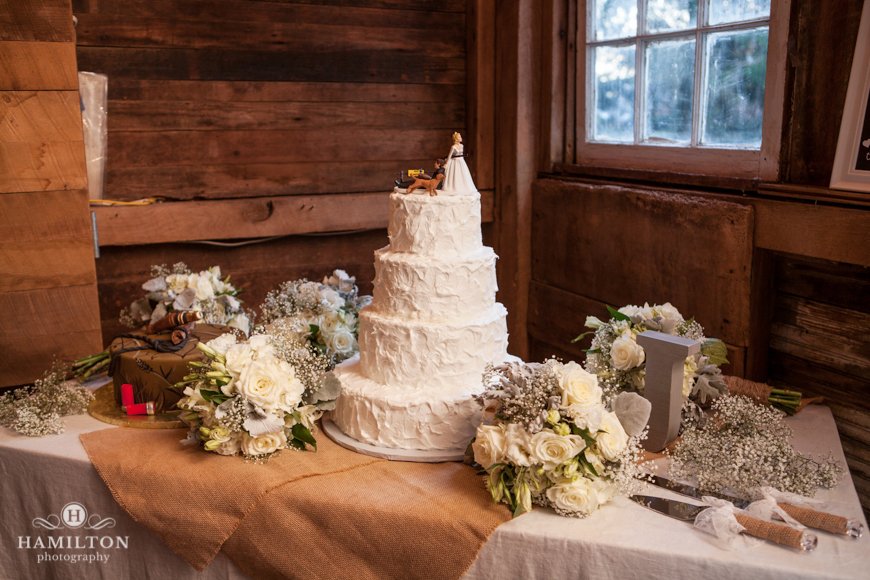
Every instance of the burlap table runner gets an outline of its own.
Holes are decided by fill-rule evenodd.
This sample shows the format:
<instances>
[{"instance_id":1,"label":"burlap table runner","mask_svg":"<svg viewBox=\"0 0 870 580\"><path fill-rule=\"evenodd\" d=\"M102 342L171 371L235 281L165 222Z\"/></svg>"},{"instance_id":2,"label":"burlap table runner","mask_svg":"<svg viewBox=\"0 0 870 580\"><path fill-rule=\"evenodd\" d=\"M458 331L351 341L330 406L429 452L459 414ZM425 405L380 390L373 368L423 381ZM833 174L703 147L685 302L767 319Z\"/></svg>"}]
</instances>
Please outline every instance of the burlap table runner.
<instances>
[{"instance_id":1,"label":"burlap table runner","mask_svg":"<svg viewBox=\"0 0 870 580\"><path fill-rule=\"evenodd\" d=\"M185 435L181 430L108 429L80 436L91 461L117 501L135 520L154 532L176 553L202 571L221 549L246 573L256 578L457 578L467 569L493 529L511 517L506 507L494 504L474 469L457 463L427 464L391 462L362 455L341 448L319 431L317 452L284 451L264 464L247 463L238 457L222 457L179 442Z\"/></svg>"}]
</instances>

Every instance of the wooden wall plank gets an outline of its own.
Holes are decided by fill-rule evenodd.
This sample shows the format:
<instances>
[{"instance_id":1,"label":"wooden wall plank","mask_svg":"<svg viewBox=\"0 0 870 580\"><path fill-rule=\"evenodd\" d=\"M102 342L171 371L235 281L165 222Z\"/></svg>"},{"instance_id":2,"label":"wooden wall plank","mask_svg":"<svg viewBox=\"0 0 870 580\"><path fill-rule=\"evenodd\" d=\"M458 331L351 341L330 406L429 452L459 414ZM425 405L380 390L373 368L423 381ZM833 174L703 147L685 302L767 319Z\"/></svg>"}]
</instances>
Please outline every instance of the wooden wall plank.
<instances>
[{"instance_id":1,"label":"wooden wall plank","mask_svg":"<svg viewBox=\"0 0 870 580\"><path fill-rule=\"evenodd\" d=\"M388 217L388 192L337 195L277 197L164 203L147 206L133 206L95 207L100 246L125 246L214 239L237 239L386 228ZM493 202L491 193L482 196L482 222L490 222L493 218Z\"/></svg>"},{"instance_id":2,"label":"wooden wall plank","mask_svg":"<svg viewBox=\"0 0 870 580\"><path fill-rule=\"evenodd\" d=\"M408 53L401 50L340 50L313 52L276 53L264 50L239 50L228 48L203 50L189 49L96 47L80 46L77 51L80 69L111 75L147 79L186 80L316 81L365 82L397 82L458 84L465 80L465 57L445 57L435 54Z\"/></svg>"},{"instance_id":3,"label":"wooden wall plank","mask_svg":"<svg viewBox=\"0 0 870 580\"><path fill-rule=\"evenodd\" d=\"M30 0L26 2L19 0L0 0L0 40L70 42L74 41L73 25L69 7L53 0Z\"/></svg>"},{"instance_id":4,"label":"wooden wall plank","mask_svg":"<svg viewBox=\"0 0 870 580\"><path fill-rule=\"evenodd\" d=\"M304 21L329 21L324 19L338 20L351 9L357 12L367 11L387 19L391 12L414 12L423 17L427 15L438 17L443 13L452 18L461 18L465 10L465 0L252 0L248 0L236 6L224 0L127 0L120 4L114 0L73 0L73 6L76 13L127 14L139 17L160 13L175 13L187 17L213 17L217 12L243 21L252 17L251 13L266 13L271 17L291 17Z\"/></svg>"},{"instance_id":5,"label":"wooden wall plank","mask_svg":"<svg viewBox=\"0 0 870 580\"><path fill-rule=\"evenodd\" d=\"M465 109L454 102L434 103L392 103L388 106L380 102L245 102L215 103L211 107L199 100L172 101L168 100L140 101L113 101L109 103L113 133L127 131L164 131L193 130L212 131L221 130L270 131L308 128L341 130L348 127L395 128L397 119L401 119L405 126L417 129L445 129L444 133L465 124Z\"/></svg>"},{"instance_id":6,"label":"wooden wall plank","mask_svg":"<svg viewBox=\"0 0 870 580\"><path fill-rule=\"evenodd\" d=\"M123 100L146 101L187 101L195 94L197 100L203 102L216 101L229 104L243 102L280 102L395 103L434 103L455 102L460 109L465 100L465 85L459 84L317 82L198 81L194 80L154 80L131 78L113 78L109 86L109 100L115 102Z\"/></svg>"},{"instance_id":7,"label":"wooden wall plank","mask_svg":"<svg viewBox=\"0 0 870 580\"><path fill-rule=\"evenodd\" d=\"M91 240L91 225L87 210L87 194L84 190L75 192L48 192L14 193L0 195L0 241L0 293L68 286L77 286L96 283L93 260L94 252Z\"/></svg>"},{"instance_id":8,"label":"wooden wall plank","mask_svg":"<svg viewBox=\"0 0 870 580\"><path fill-rule=\"evenodd\" d=\"M388 244L386 230L335 236L297 236L237 247L227 247L187 244L170 244L105 248L98 264L98 274L100 281L100 303L103 332L107 340L125 330L117 320L121 309L143 294L141 287L152 264L171 264L184 260L192 269L199 270L218 264L243 291L240 297L249 308L257 309L268 291L278 286L281 282L304 277L318 281L335 268L342 268L356 277L362 292L371 294L374 275L373 251Z\"/></svg>"},{"instance_id":9,"label":"wooden wall plank","mask_svg":"<svg viewBox=\"0 0 870 580\"><path fill-rule=\"evenodd\" d=\"M87 182L78 91L0 91L0 192L16 192L85 189Z\"/></svg>"},{"instance_id":10,"label":"wooden wall plank","mask_svg":"<svg viewBox=\"0 0 870 580\"><path fill-rule=\"evenodd\" d=\"M533 280L615 305L670 302L686 316L694 316L710 334L738 347L748 346L749 328L750 269L752 252L753 209L747 205L709 198L617 186L538 180L535 185L532 225Z\"/></svg>"},{"instance_id":11,"label":"wooden wall plank","mask_svg":"<svg viewBox=\"0 0 870 580\"><path fill-rule=\"evenodd\" d=\"M0 41L0 90L78 90L75 47L72 43L23 41Z\"/></svg>"},{"instance_id":12,"label":"wooden wall plank","mask_svg":"<svg viewBox=\"0 0 870 580\"><path fill-rule=\"evenodd\" d=\"M98 351L102 344L96 289L96 285L66 286L19 292L0 292L0 310L5 318L0 328L0 350L4 353L0 359L0 384L5 386L28 383L39 377L50 365L54 356L63 359L73 359Z\"/></svg>"},{"instance_id":13,"label":"wooden wall plank","mask_svg":"<svg viewBox=\"0 0 870 580\"><path fill-rule=\"evenodd\" d=\"M402 51L418 53L437 54L443 57L464 56L463 29L455 27L446 27L449 15L428 19L423 15L409 12L395 13L404 17L400 22L395 19L380 19L367 25L355 21L358 10L348 10L337 19L321 23L308 23L289 18L281 20L265 19L256 22L232 20L234 26L224 26L230 19L219 12L212 14L210 18L183 19L173 13L159 14L144 19L132 19L130 14L107 16L96 14L81 14L77 28L77 42L78 46L122 46L132 48L222 48L231 46L237 49L248 49L281 52L336 52L366 50ZM443 27L443 33L430 34Z\"/></svg>"},{"instance_id":14,"label":"wooden wall plank","mask_svg":"<svg viewBox=\"0 0 870 580\"><path fill-rule=\"evenodd\" d=\"M471 154L469 163L476 185L480 191L494 188L495 140L495 82L496 72L495 55L496 27L492 24L495 20L495 3L485 0L473 0L468 3L468 122L469 134L464 136L466 151Z\"/></svg>"},{"instance_id":15,"label":"wooden wall plank","mask_svg":"<svg viewBox=\"0 0 870 580\"><path fill-rule=\"evenodd\" d=\"M753 200L756 218L756 225L754 237L756 246L764 249L870 267L870 212L863 210L820 205L762 200Z\"/></svg>"}]
</instances>

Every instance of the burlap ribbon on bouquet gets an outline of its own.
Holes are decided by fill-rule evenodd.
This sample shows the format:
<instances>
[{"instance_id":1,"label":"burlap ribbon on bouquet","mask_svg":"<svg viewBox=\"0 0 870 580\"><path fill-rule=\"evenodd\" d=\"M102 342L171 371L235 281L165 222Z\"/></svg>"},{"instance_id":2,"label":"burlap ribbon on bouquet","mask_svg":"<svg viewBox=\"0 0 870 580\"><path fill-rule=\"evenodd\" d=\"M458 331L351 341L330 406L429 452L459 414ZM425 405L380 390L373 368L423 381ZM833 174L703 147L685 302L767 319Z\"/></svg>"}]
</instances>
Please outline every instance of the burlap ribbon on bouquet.
<instances>
[{"instance_id":1,"label":"burlap ribbon on bouquet","mask_svg":"<svg viewBox=\"0 0 870 580\"><path fill-rule=\"evenodd\" d=\"M492 531L511 516L504 506L494 504L474 469L458 463L426 464L391 462L350 452L318 433L318 452L284 451L264 464L248 463L238 457L224 457L180 444L185 432L178 430L109 429L81 435L81 440L96 469L119 504L138 522L154 532L175 552L200 571L222 550L243 572L257 578L457 578L465 572Z\"/></svg>"}]
</instances>

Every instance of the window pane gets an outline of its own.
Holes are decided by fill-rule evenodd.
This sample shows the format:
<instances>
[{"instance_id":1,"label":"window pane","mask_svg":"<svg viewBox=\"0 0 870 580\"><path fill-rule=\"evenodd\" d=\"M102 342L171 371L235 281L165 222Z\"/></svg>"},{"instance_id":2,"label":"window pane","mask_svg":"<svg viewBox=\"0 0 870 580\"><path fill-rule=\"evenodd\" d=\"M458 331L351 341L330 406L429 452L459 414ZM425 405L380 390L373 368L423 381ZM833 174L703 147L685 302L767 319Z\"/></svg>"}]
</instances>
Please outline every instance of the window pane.
<instances>
[{"instance_id":1,"label":"window pane","mask_svg":"<svg viewBox=\"0 0 870 580\"><path fill-rule=\"evenodd\" d=\"M707 39L705 102L701 142L706 145L721 145L760 149L764 98L768 35L767 27L745 31L710 34Z\"/></svg>"},{"instance_id":2,"label":"window pane","mask_svg":"<svg viewBox=\"0 0 870 580\"><path fill-rule=\"evenodd\" d=\"M693 76L695 57L695 39L653 42L646 47L645 72L645 83L644 140L649 142L689 144L691 140L692 120Z\"/></svg>"},{"instance_id":3,"label":"window pane","mask_svg":"<svg viewBox=\"0 0 870 580\"><path fill-rule=\"evenodd\" d=\"M603 40L635 36L637 31L637 0L595 0L594 4L593 25L593 39L598 40Z\"/></svg>"},{"instance_id":4,"label":"window pane","mask_svg":"<svg viewBox=\"0 0 870 580\"><path fill-rule=\"evenodd\" d=\"M660 32L682 30L695 27L697 16L697 0L648 0L647 7L647 32Z\"/></svg>"},{"instance_id":5,"label":"window pane","mask_svg":"<svg viewBox=\"0 0 870 580\"><path fill-rule=\"evenodd\" d=\"M770 12L770 0L710 0L708 21L711 25L741 21L768 17Z\"/></svg>"},{"instance_id":6,"label":"window pane","mask_svg":"<svg viewBox=\"0 0 870 580\"><path fill-rule=\"evenodd\" d=\"M635 46L631 45L622 47L603 46L593 49L594 73L594 93L595 101L591 139L601 141L634 142Z\"/></svg>"}]
</instances>

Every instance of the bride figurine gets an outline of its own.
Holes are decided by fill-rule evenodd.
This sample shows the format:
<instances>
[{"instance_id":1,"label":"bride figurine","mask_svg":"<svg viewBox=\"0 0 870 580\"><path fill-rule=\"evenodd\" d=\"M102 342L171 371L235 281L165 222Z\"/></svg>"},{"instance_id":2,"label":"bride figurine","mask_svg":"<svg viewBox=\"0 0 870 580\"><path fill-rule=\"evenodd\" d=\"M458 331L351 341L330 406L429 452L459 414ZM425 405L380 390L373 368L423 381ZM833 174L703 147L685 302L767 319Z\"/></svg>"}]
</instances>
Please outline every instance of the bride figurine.
<instances>
[{"instance_id":1,"label":"bride figurine","mask_svg":"<svg viewBox=\"0 0 870 580\"><path fill-rule=\"evenodd\" d=\"M446 159L445 177L442 189L446 193L454 192L459 193L471 193L477 191L469 170L464 159L464 150L461 135L457 132L453 132L453 144L449 153Z\"/></svg>"}]
</instances>

